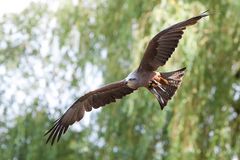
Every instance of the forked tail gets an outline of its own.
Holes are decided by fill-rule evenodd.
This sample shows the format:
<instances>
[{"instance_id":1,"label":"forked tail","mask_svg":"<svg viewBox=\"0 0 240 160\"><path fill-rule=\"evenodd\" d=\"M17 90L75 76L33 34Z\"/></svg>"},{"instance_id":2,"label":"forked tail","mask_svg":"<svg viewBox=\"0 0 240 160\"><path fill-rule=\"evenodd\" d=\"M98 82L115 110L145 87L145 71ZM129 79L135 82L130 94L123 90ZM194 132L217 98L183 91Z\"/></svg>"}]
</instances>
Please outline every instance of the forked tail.
<instances>
[{"instance_id":1,"label":"forked tail","mask_svg":"<svg viewBox=\"0 0 240 160\"><path fill-rule=\"evenodd\" d=\"M174 71L170 72L160 73L161 74L157 78L153 80L152 84L150 84L148 88L150 92L154 94L158 101L162 109L166 106L168 101L172 98L179 86L180 86L183 75L184 77L184 72L186 68L184 66L184 68Z\"/></svg>"}]
</instances>

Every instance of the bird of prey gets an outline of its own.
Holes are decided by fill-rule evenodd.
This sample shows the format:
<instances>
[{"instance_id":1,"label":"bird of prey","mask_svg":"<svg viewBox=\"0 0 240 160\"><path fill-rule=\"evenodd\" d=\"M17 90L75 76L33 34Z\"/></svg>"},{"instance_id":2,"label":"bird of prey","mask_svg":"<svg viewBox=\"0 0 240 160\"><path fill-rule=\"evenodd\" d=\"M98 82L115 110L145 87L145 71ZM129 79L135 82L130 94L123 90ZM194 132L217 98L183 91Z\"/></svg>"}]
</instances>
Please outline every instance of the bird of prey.
<instances>
[{"instance_id":1,"label":"bird of prey","mask_svg":"<svg viewBox=\"0 0 240 160\"><path fill-rule=\"evenodd\" d=\"M46 142L47 144L50 140L52 145L55 140L59 141L61 135L65 133L70 125L81 120L83 117L85 112L90 112L93 108L95 109L113 102L131 93L141 87L144 87L154 95L158 101L162 109L166 106L168 102L172 97L179 86L184 75L185 68L170 72L157 72L158 67L163 66L171 56L178 44L183 35L184 31L187 27L195 24L202 18L208 16L207 10L199 15L178 23L167 28L160 32L152 38L149 42L139 66L136 70L130 73L125 79L109 84L98 89L90 92L84 95L75 101L65 113L58 119L54 123L53 127L44 134L49 135Z\"/></svg>"}]
</instances>

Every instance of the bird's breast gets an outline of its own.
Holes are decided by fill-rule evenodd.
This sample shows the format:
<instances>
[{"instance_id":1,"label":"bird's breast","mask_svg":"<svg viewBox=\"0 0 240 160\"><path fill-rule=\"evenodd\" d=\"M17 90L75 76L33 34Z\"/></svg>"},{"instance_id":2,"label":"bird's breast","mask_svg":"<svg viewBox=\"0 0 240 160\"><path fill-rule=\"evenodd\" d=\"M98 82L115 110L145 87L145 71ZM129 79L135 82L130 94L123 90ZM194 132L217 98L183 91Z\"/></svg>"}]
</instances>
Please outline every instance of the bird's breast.
<instances>
[{"instance_id":1,"label":"bird's breast","mask_svg":"<svg viewBox=\"0 0 240 160\"><path fill-rule=\"evenodd\" d=\"M137 73L138 82L138 86L140 87L144 87L148 86L148 84L151 80L156 74L155 72L149 72L145 71L147 72L141 72Z\"/></svg>"}]
</instances>

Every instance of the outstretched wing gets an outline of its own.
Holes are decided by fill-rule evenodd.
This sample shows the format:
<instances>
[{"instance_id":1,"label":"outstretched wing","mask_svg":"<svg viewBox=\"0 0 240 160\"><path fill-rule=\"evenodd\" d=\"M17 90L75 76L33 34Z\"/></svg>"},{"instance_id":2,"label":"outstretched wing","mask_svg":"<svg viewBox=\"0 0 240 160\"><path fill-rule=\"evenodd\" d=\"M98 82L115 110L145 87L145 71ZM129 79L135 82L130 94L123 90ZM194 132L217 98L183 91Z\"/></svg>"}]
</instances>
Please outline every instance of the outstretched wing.
<instances>
[{"instance_id":1,"label":"outstretched wing","mask_svg":"<svg viewBox=\"0 0 240 160\"><path fill-rule=\"evenodd\" d=\"M124 81L121 81L109 84L101 88L94 91L90 92L83 96L73 103L71 107L63 114L64 115L57 120L56 120L52 128L45 133L45 135L49 135L49 136L46 143L48 143L51 139L51 144L53 144L57 136L57 141L59 141L61 135L65 133L70 125L71 125L75 122L79 121L83 118L85 111L91 111L93 107L95 109L110 103L116 101L116 99L121 99L122 97L131 93L135 90L133 89L128 87L126 83L126 81L122 80Z\"/></svg>"},{"instance_id":2,"label":"outstretched wing","mask_svg":"<svg viewBox=\"0 0 240 160\"><path fill-rule=\"evenodd\" d=\"M199 15L189 19L176 24L160 32L154 37L152 39L149 43L143 57L139 67L138 70L151 71L156 71L159 66L163 66L166 62L171 56L178 44L180 39L181 39L183 34L186 27L197 23L197 21L206 16L208 16L207 11Z\"/></svg>"}]
</instances>

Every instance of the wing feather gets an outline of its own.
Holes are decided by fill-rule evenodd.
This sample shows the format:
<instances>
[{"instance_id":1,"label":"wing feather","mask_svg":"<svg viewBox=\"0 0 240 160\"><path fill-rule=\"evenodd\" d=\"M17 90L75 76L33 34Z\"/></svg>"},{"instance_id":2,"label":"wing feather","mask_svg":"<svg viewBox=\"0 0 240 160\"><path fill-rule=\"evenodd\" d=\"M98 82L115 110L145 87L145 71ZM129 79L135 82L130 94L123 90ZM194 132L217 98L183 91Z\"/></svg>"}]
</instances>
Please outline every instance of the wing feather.
<instances>
[{"instance_id":1,"label":"wing feather","mask_svg":"<svg viewBox=\"0 0 240 160\"><path fill-rule=\"evenodd\" d=\"M207 11L199 15L191 18L189 19L176 24L160 32L154 37L152 39L149 43L143 57L139 67L138 70L151 71L156 71L159 66L163 66L171 56L178 44L183 35L186 28L188 26L195 24L202 18L208 16Z\"/></svg>"},{"instance_id":2,"label":"wing feather","mask_svg":"<svg viewBox=\"0 0 240 160\"><path fill-rule=\"evenodd\" d=\"M46 142L47 144L50 140L52 145L53 144L57 137L57 142L61 138L62 134L64 134L67 130L69 126L76 122L81 120L83 117L86 110L87 112L91 111L93 107L95 109L110 103L116 101L116 99L120 99L124 96L128 95L134 91L134 89L128 87L125 81L120 81L105 86L101 88L94 91L90 92L85 95L81 97L76 101L73 104L63 115L62 117L55 121L54 125L44 134L49 136L48 137Z\"/></svg>"}]
</instances>

